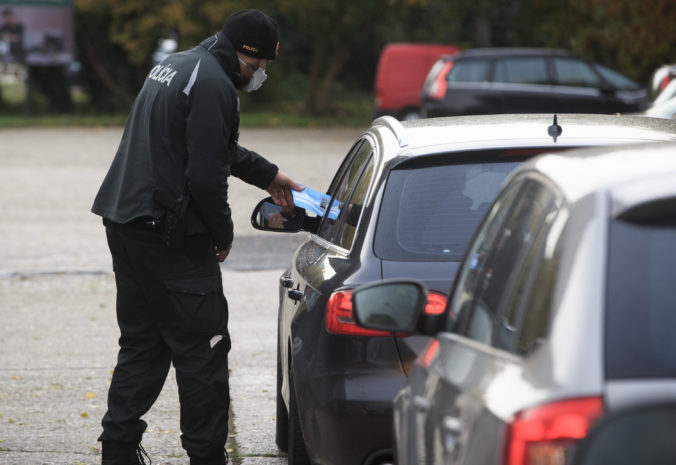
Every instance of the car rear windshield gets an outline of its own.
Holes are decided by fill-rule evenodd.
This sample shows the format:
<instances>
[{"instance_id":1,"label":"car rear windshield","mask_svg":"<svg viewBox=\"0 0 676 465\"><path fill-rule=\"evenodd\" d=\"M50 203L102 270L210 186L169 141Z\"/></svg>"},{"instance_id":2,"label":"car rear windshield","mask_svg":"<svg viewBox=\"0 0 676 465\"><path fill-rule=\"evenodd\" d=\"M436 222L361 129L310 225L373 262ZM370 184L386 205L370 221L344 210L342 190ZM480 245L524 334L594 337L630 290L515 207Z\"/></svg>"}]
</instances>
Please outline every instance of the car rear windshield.
<instances>
[{"instance_id":1,"label":"car rear windshield","mask_svg":"<svg viewBox=\"0 0 676 465\"><path fill-rule=\"evenodd\" d=\"M432 161L407 163L392 170L389 174L377 224L374 251L378 257L388 260L417 261L460 261L469 241L506 177L524 158L523 153L515 157L513 153L481 152L472 155L459 162L456 154L451 155L455 163L436 158Z\"/></svg>"},{"instance_id":2,"label":"car rear windshield","mask_svg":"<svg viewBox=\"0 0 676 465\"><path fill-rule=\"evenodd\" d=\"M611 224L610 231L607 290L605 353L606 367L606 378L612 379L660 378L676 376L676 285L674 270L676 266L676 215L671 221L630 221L616 220Z\"/></svg>"}]
</instances>

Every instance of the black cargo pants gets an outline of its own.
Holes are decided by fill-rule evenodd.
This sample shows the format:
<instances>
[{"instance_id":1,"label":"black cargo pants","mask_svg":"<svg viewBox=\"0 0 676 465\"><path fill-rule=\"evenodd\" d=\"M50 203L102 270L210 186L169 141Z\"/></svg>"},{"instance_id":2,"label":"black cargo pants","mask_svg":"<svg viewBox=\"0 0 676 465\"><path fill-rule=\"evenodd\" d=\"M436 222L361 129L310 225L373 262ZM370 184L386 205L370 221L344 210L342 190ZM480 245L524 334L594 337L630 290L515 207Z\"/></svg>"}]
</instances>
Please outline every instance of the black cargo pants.
<instances>
[{"instance_id":1,"label":"black cargo pants","mask_svg":"<svg viewBox=\"0 0 676 465\"><path fill-rule=\"evenodd\" d=\"M113 374L108 397L108 410L102 421L103 432L98 441L139 443L147 425L141 418L151 407L161 391L171 363L175 366L180 405L181 442L194 464L200 462L199 458L217 458L223 455L228 428L229 393L227 355L230 348L230 340L227 330L228 307L223 293L220 269L215 255L213 243L208 235L187 236L185 248L169 249L161 241L160 234L138 220L134 225L118 225L106 222L107 239L112 256L117 288L117 316L120 332L118 360Z\"/></svg>"}]
</instances>

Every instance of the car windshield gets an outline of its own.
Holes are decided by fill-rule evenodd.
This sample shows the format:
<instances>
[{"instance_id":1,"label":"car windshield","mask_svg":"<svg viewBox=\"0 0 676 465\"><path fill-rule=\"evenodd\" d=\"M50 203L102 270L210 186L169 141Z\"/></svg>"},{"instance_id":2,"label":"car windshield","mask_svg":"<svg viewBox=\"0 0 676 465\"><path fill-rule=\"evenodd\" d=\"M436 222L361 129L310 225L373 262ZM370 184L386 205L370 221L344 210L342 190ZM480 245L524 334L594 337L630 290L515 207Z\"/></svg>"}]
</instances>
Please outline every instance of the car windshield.
<instances>
[{"instance_id":1,"label":"car windshield","mask_svg":"<svg viewBox=\"0 0 676 465\"><path fill-rule=\"evenodd\" d=\"M676 222L628 222L617 220L610 225L606 320L606 374L608 379L624 379L672 377L676 375L676 288L673 277L676 264Z\"/></svg>"},{"instance_id":2,"label":"car windshield","mask_svg":"<svg viewBox=\"0 0 676 465\"><path fill-rule=\"evenodd\" d=\"M485 161L481 162L474 162L453 163L438 161L404 165L393 170L389 174L378 220L374 248L377 257L388 260L427 261L460 261L467 245L484 214L494 199L506 176L517 166L520 161L512 157L501 161ZM493 155L492 160L498 160L497 156Z\"/></svg>"}]
</instances>

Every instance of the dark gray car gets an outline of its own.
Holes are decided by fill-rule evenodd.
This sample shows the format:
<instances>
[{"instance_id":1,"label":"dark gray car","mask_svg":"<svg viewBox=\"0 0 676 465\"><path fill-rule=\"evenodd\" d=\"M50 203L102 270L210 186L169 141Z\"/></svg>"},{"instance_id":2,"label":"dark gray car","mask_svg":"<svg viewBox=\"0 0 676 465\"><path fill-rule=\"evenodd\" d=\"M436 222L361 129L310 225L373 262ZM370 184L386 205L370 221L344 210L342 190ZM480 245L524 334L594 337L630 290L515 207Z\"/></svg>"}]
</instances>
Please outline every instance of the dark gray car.
<instances>
[{"instance_id":1,"label":"dark gray car","mask_svg":"<svg viewBox=\"0 0 676 465\"><path fill-rule=\"evenodd\" d=\"M589 115L564 115L557 119L552 114L438 118L400 123L389 116L377 120L356 140L328 189L327 212L337 207L339 215L301 219L304 212L274 212L274 207L263 202L253 213L254 224L271 231L296 231L302 226L312 234L295 252L280 280L279 296L277 394L277 445L288 454L289 465L311 462L325 464L373 464L393 462L392 402L428 339L360 329L353 320L351 296L355 288L369 281L400 277L417 278L433 291L434 300L427 310L437 316L445 306L447 292L470 239L506 176L524 160L540 153L580 147L676 138L676 129L666 121L639 117L613 117Z\"/></svg>"}]
</instances>

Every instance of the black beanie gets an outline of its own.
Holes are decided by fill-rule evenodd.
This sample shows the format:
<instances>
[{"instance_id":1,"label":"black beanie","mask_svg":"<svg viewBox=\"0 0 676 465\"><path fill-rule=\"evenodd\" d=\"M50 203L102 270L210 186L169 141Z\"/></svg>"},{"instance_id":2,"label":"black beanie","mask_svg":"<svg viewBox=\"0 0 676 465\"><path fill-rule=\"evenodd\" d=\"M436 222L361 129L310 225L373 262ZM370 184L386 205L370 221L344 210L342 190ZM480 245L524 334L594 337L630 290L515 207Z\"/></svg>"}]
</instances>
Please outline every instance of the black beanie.
<instances>
[{"instance_id":1,"label":"black beanie","mask_svg":"<svg viewBox=\"0 0 676 465\"><path fill-rule=\"evenodd\" d=\"M222 33L231 41L236 51L240 52L253 57L273 60L276 58L279 46L279 29L277 23L271 18L259 10L251 9L236 11L226 21L222 29Z\"/></svg>"}]
</instances>

